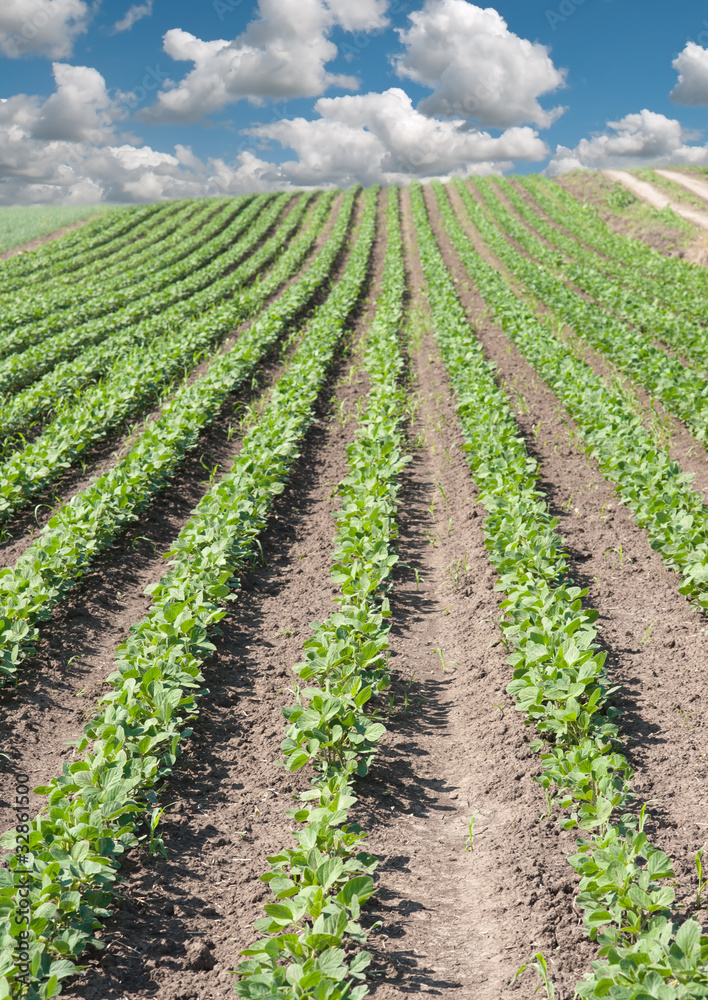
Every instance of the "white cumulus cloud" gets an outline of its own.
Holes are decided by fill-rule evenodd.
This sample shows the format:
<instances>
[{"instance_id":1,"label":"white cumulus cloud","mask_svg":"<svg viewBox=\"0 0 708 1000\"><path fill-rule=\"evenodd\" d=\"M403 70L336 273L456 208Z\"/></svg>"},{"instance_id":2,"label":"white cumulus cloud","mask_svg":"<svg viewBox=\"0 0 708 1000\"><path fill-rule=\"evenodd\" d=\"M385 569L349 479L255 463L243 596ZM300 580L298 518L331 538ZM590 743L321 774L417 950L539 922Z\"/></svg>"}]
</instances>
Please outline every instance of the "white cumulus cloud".
<instances>
[{"instance_id":1,"label":"white cumulus cloud","mask_svg":"<svg viewBox=\"0 0 708 1000\"><path fill-rule=\"evenodd\" d=\"M671 99L679 103L689 106L708 106L708 49L689 41L684 49L672 64L679 75L678 83L671 93Z\"/></svg>"},{"instance_id":2,"label":"white cumulus cloud","mask_svg":"<svg viewBox=\"0 0 708 1000\"><path fill-rule=\"evenodd\" d=\"M184 146L177 146L173 154L132 143L116 136L116 126L125 116L125 105L109 94L102 76L94 68L54 64L56 90L48 99L20 94L0 101L0 204L128 202L242 193L276 188L280 185L272 167L246 150L231 165L215 157L203 161ZM117 95L123 100L131 95Z\"/></svg>"},{"instance_id":3,"label":"white cumulus cloud","mask_svg":"<svg viewBox=\"0 0 708 1000\"><path fill-rule=\"evenodd\" d=\"M156 104L141 115L142 120L153 123L170 122L184 123L197 121L231 103L244 99L259 102L265 99L285 99L320 95L333 85L356 90L358 81L350 76L329 73L325 66L337 56L338 50L328 35L338 26L348 31L369 31L385 26L387 0L360 0L355 4L345 0L259 0L259 14L236 39L205 41L179 28L168 31L164 38L164 49L174 60L192 62L194 67L177 85L160 91Z\"/></svg>"},{"instance_id":4,"label":"white cumulus cloud","mask_svg":"<svg viewBox=\"0 0 708 1000\"><path fill-rule=\"evenodd\" d=\"M131 30L135 23L153 14L153 0L147 0L142 4L134 4L129 8L124 17L115 23L113 27L113 33L119 33Z\"/></svg>"},{"instance_id":5,"label":"white cumulus cloud","mask_svg":"<svg viewBox=\"0 0 708 1000\"><path fill-rule=\"evenodd\" d=\"M91 14L90 6L83 0L0 0L0 53L13 59L26 55L42 54L54 59L62 59L71 55L75 38L86 31Z\"/></svg>"},{"instance_id":6,"label":"white cumulus cloud","mask_svg":"<svg viewBox=\"0 0 708 1000\"><path fill-rule=\"evenodd\" d=\"M556 68L545 46L524 39L511 32L502 16L493 8L482 8L464 0L426 0L423 9L410 15L410 27L397 31L406 51L395 59L397 74L434 89L433 94L420 102L419 109L426 115L472 119L487 127L505 128L525 122L547 127L564 111L562 107L547 111L539 104L538 97L564 86L565 74Z\"/></svg>"},{"instance_id":7,"label":"white cumulus cloud","mask_svg":"<svg viewBox=\"0 0 708 1000\"><path fill-rule=\"evenodd\" d=\"M696 135L683 129L681 122L645 109L638 113L629 114L617 122L608 122L608 131L585 138L573 149L559 145L546 171L551 177L578 167L594 169L613 168L630 168L644 166L660 166L672 164L708 164L708 146L689 145L688 141Z\"/></svg>"},{"instance_id":8,"label":"white cumulus cloud","mask_svg":"<svg viewBox=\"0 0 708 1000\"><path fill-rule=\"evenodd\" d=\"M104 78L96 69L59 63L53 63L53 74L58 89L44 103L38 106L36 118L31 128L32 137L38 139L75 141L94 140L97 135L102 138L113 130L113 116L116 106L107 91Z\"/></svg>"},{"instance_id":9,"label":"white cumulus cloud","mask_svg":"<svg viewBox=\"0 0 708 1000\"><path fill-rule=\"evenodd\" d=\"M280 182L303 186L390 183L405 183L416 178L498 171L509 168L515 159L541 160L548 154L547 146L530 127L512 128L496 138L461 121L440 121L429 118L413 108L410 97L401 89L393 88L383 93L373 93L318 100L315 109L321 117L312 121L302 118L282 121L249 130L256 138L275 141L295 151L298 159L280 164L275 175Z\"/></svg>"}]
</instances>

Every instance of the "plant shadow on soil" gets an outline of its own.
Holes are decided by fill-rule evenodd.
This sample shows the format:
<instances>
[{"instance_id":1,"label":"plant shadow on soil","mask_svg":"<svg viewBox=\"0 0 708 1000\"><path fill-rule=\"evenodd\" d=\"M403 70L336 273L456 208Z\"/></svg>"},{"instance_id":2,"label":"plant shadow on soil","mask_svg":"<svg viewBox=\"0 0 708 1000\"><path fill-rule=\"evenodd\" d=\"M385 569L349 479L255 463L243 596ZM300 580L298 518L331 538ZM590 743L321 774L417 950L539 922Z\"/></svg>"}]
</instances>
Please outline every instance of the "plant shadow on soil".
<instances>
[{"instance_id":1,"label":"plant shadow on soil","mask_svg":"<svg viewBox=\"0 0 708 1000\"><path fill-rule=\"evenodd\" d=\"M261 540L262 559L240 574L241 586L215 637L216 653L205 666L206 688L191 737L160 797L168 806L159 830L168 855L149 858L146 851L132 851L122 865L124 882L116 911L105 936L112 946L65 995L95 999L157 994L177 1000L232 995L232 978L227 971L237 968L240 950L254 940L253 921L262 915L262 903L269 895L259 876L267 867L266 857L286 846L295 823L286 817L296 793L310 787L306 774L294 775L276 764L285 727L280 707L293 702L290 666L302 658L302 644L311 634L308 622L331 612L334 587L328 573L334 525L331 515L333 497L322 498L346 473L346 455L341 441L351 433L334 423L331 399L351 362L351 348L343 345L320 392L313 424L306 435L286 490L275 502ZM231 877L229 900L221 913L217 880ZM190 942L196 939L207 948L206 963L190 954ZM314 552L308 564L297 551L304 544ZM366 304L365 298L350 319L350 328L360 317ZM343 395L356 396L360 390L350 382ZM207 954L215 948L217 970L209 975L215 963Z\"/></svg>"},{"instance_id":2,"label":"plant shadow on soil","mask_svg":"<svg viewBox=\"0 0 708 1000\"><path fill-rule=\"evenodd\" d=\"M640 702L643 686L643 679L631 673L622 676L621 687L610 704L620 711L617 721L623 743L622 753L637 772L644 766L647 746L668 745L668 739L661 735L662 727L645 719ZM537 461L540 473L538 487L545 495L550 512L559 522L558 531L564 539L571 579L574 585L588 591L588 596L583 599L585 607L593 607L591 597L597 582L584 568L594 543L601 541L602 531L597 529L595 538L583 536L588 548L584 551L568 542L563 533L563 527L568 515L567 502L563 500L565 487L544 475L545 457L541 449L537 447L531 436L526 435L526 445L529 455ZM607 655L606 667L610 682L617 677L624 659L638 652L635 646L605 641L602 629L596 637L600 647ZM658 830L666 811L657 803L652 809L652 819L647 825L647 832ZM627 812L637 813L641 807L641 801L627 804ZM597 625L602 626L604 617L601 612Z\"/></svg>"},{"instance_id":3,"label":"plant shadow on soil","mask_svg":"<svg viewBox=\"0 0 708 1000\"><path fill-rule=\"evenodd\" d=\"M391 600L392 618L390 668L392 694L398 707L387 723L389 729L395 730L396 745L384 744L375 758L369 775L357 781L356 787L365 820L362 824L368 832L395 825L390 821L407 812L423 820L434 814L455 814L455 809L440 796L457 791L458 787L444 779L426 778L419 773L418 763L430 753L422 744L422 738L440 735L448 724L451 680L405 678L397 669L396 645L410 632L410 624L434 613L436 604L423 592L400 587L404 575L411 576L409 567L422 565L428 541L406 512L424 508L428 501L425 481L411 476L411 466L420 461L414 450L413 461L401 474L402 487L399 496L399 529L398 552L406 558L395 568ZM367 907L366 920L368 927L376 920L382 922L389 945L384 951L375 932L366 946L372 955L371 979L374 990L382 980L404 994L424 991L435 994L462 987L459 981L441 978L436 970L423 963L413 950L397 948L395 943L411 930L405 924L413 914L432 910L423 903L380 883ZM401 853L388 856L378 869L381 875L391 871L411 875L411 854Z\"/></svg>"}]
</instances>

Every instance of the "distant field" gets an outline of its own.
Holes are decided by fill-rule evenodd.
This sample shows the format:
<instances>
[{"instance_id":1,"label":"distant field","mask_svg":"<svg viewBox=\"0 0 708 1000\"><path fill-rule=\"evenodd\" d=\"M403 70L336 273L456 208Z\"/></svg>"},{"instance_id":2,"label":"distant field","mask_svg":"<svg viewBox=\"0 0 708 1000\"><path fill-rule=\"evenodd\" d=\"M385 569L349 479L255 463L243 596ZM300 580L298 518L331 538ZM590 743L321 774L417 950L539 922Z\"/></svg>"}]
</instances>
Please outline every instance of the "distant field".
<instances>
[{"instance_id":1,"label":"distant field","mask_svg":"<svg viewBox=\"0 0 708 1000\"><path fill-rule=\"evenodd\" d=\"M61 228L105 210L110 206L98 205L75 205L70 206L22 206L0 207L0 253L53 232Z\"/></svg>"}]
</instances>

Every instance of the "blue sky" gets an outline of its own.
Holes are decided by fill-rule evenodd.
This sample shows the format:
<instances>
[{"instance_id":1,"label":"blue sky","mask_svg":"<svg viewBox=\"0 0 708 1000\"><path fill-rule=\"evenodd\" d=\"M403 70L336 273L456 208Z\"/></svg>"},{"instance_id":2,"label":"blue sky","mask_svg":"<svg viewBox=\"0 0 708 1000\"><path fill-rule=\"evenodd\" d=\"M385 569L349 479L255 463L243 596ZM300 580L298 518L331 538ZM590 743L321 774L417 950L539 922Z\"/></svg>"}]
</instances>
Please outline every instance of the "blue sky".
<instances>
[{"instance_id":1,"label":"blue sky","mask_svg":"<svg viewBox=\"0 0 708 1000\"><path fill-rule=\"evenodd\" d=\"M130 0L3 0L9 12L0 16L0 201L84 201L89 196L138 201L190 193L213 193L216 175L223 191L320 183L372 182L478 171L563 169L573 166L634 166L640 163L708 162L708 9L693 0L675 0L669 5L618 0L499 0L490 14L464 0L347 0L329 0L344 13L331 17L311 36L314 47L335 43L328 57L311 56L307 31L286 57L293 60L294 81L277 100L263 94L264 82L241 80L239 94L250 92L253 102L231 94L210 102L227 70L232 49L199 61L174 59L162 49L165 34L182 29L176 45L188 49L220 39L232 42L260 17L265 17L265 46L283 43L278 37L280 9L298 12L296 0L219 0L137 0L144 13L128 30L114 30L131 6ZM504 94L496 103L484 99L485 121L468 110L442 115L437 95L452 103L470 93L479 52L500 65L492 71ZM191 109L187 116L169 110L170 94L192 71L183 94ZM669 97L679 78L673 62L681 57L685 80L680 104ZM357 94L388 95L356 108L342 99ZM496 140L484 155L470 135L474 130ZM276 121L281 125L255 140L243 131ZM320 57L322 84L301 83ZM519 92L521 108L508 116L500 106ZM405 146L405 130L416 134L425 156ZM317 100L335 99L326 112L336 120L323 122ZM40 29L20 34L28 17L39 17ZM493 37L493 50L474 48L487 31ZM344 30L355 6L360 12L357 30ZM351 142L351 170L347 173L340 152ZM326 75L357 77L360 82L326 82ZM551 123L538 111L567 108ZM327 0L305 0L313 17ZM429 70L427 54L437 44L436 70ZM454 80L443 85L435 78L444 67ZM454 139L455 156L437 155ZM192 149L172 164L176 146ZM619 141L608 122L623 122ZM538 44L524 56L521 40ZM42 24L42 10L53 15L48 28ZM431 101L422 118L414 109ZM369 161L379 157L378 175ZM163 100L153 79L162 81ZM407 70L394 61L407 58ZM508 26L500 36L500 17Z\"/></svg>"}]
</instances>

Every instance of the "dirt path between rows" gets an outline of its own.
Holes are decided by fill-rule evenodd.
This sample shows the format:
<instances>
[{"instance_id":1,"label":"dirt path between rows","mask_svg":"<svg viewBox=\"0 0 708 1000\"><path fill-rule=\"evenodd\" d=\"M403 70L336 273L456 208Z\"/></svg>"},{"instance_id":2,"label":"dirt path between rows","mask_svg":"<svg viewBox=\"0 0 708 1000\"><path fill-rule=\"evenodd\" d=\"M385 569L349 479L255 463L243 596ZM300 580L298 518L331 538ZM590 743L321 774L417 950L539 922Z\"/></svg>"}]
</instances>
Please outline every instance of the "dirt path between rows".
<instances>
[{"instance_id":1,"label":"dirt path between rows","mask_svg":"<svg viewBox=\"0 0 708 1000\"><path fill-rule=\"evenodd\" d=\"M704 676L708 645L705 615L679 594L680 577L666 569L660 556L650 548L646 533L638 527L594 463L586 457L575 426L552 393L490 318L433 211L433 221L445 260L458 281L461 298L491 361L496 363L502 384L506 386L530 453L540 461L543 486L567 543L573 579L590 591L586 602L600 611L601 639L609 653L608 664L612 680L621 686L616 702L624 714L620 724L628 757L637 770L634 786L640 801L653 800L649 810L655 818L650 828L656 844L676 860L679 903L693 901L697 888L693 856L708 837L704 800L705 770L708 759L708 700Z\"/></svg>"},{"instance_id":2,"label":"dirt path between rows","mask_svg":"<svg viewBox=\"0 0 708 1000\"><path fill-rule=\"evenodd\" d=\"M374 915L384 923L381 932L371 939L376 1000L391 1000L414 993L492 1000L510 996L531 1000L538 983L530 974L511 987L516 970L539 948L548 955L555 979L570 990L593 954L578 929L572 905L572 873L565 860L573 840L544 818L544 797L531 777L538 772L538 760L529 749L530 735L504 692L511 675L495 624L499 611L493 570L486 560L482 527L483 511L477 507L451 391L427 320L423 320L422 340L412 356L418 412L410 434L416 445L413 462L404 473L400 515L400 559L411 568L398 571L393 596L392 670L395 680L396 705L385 747L361 789L360 824L371 831L370 847L382 860ZM404 196L407 261L418 306L421 275L406 192ZM468 841L473 816L473 844Z\"/></svg>"},{"instance_id":3,"label":"dirt path between rows","mask_svg":"<svg viewBox=\"0 0 708 1000\"><path fill-rule=\"evenodd\" d=\"M655 172L665 178L679 184L692 193L708 203L708 183L700 179L684 173L667 169L661 169L657 168Z\"/></svg>"},{"instance_id":4,"label":"dirt path between rows","mask_svg":"<svg viewBox=\"0 0 708 1000\"><path fill-rule=\"evenodd\" d=\"M227 469L240 448L239 422L245 410L284 369L278 344L257 367L256 378L227 400L217 420L201 436L197 447L187 455L168 487L157 494L135 522L99 557L65 600L53 609L51 619L41 627L35 655L24 664L16 687L0 691L0 722L3 734L2 749L10 761L0 758L0 832L11 827L15 818L9 807L14 773L30 773L33 788L61 771L62 762L71 759L72 750L66 743L78 737L105 688L105 680L113 668L114 651L133 623L142 619L151 602L144 592L146 587L160 578L166 569L163 556L208 488L208 479L214 470ZM31 812L37 812L45 800L32 796ZM27 536L14 543L15 550L24 548L32 541ZM343 250L335 272L340 273L348 253ZM363 206L361 199L354 217L360 217ZM111 460L107 454L101 461L108 468ZM323 228L322 240L330 233L328 225Z\"/></svg>"},{"instance_id":5,"label":"dirt path between rows","mask_svg":"<svg viewBox=\"0 0 708 1000\"><path fill-rule=\"evenodd\" d=\"M708 229L708 214L685 206L669 198L650 183L641 180L628 172L620 170L604 170L603 172L606 177L621 184L642 201L661 211L668 206L673 212L702 229Z\"/></svg>"}]
</instances>

